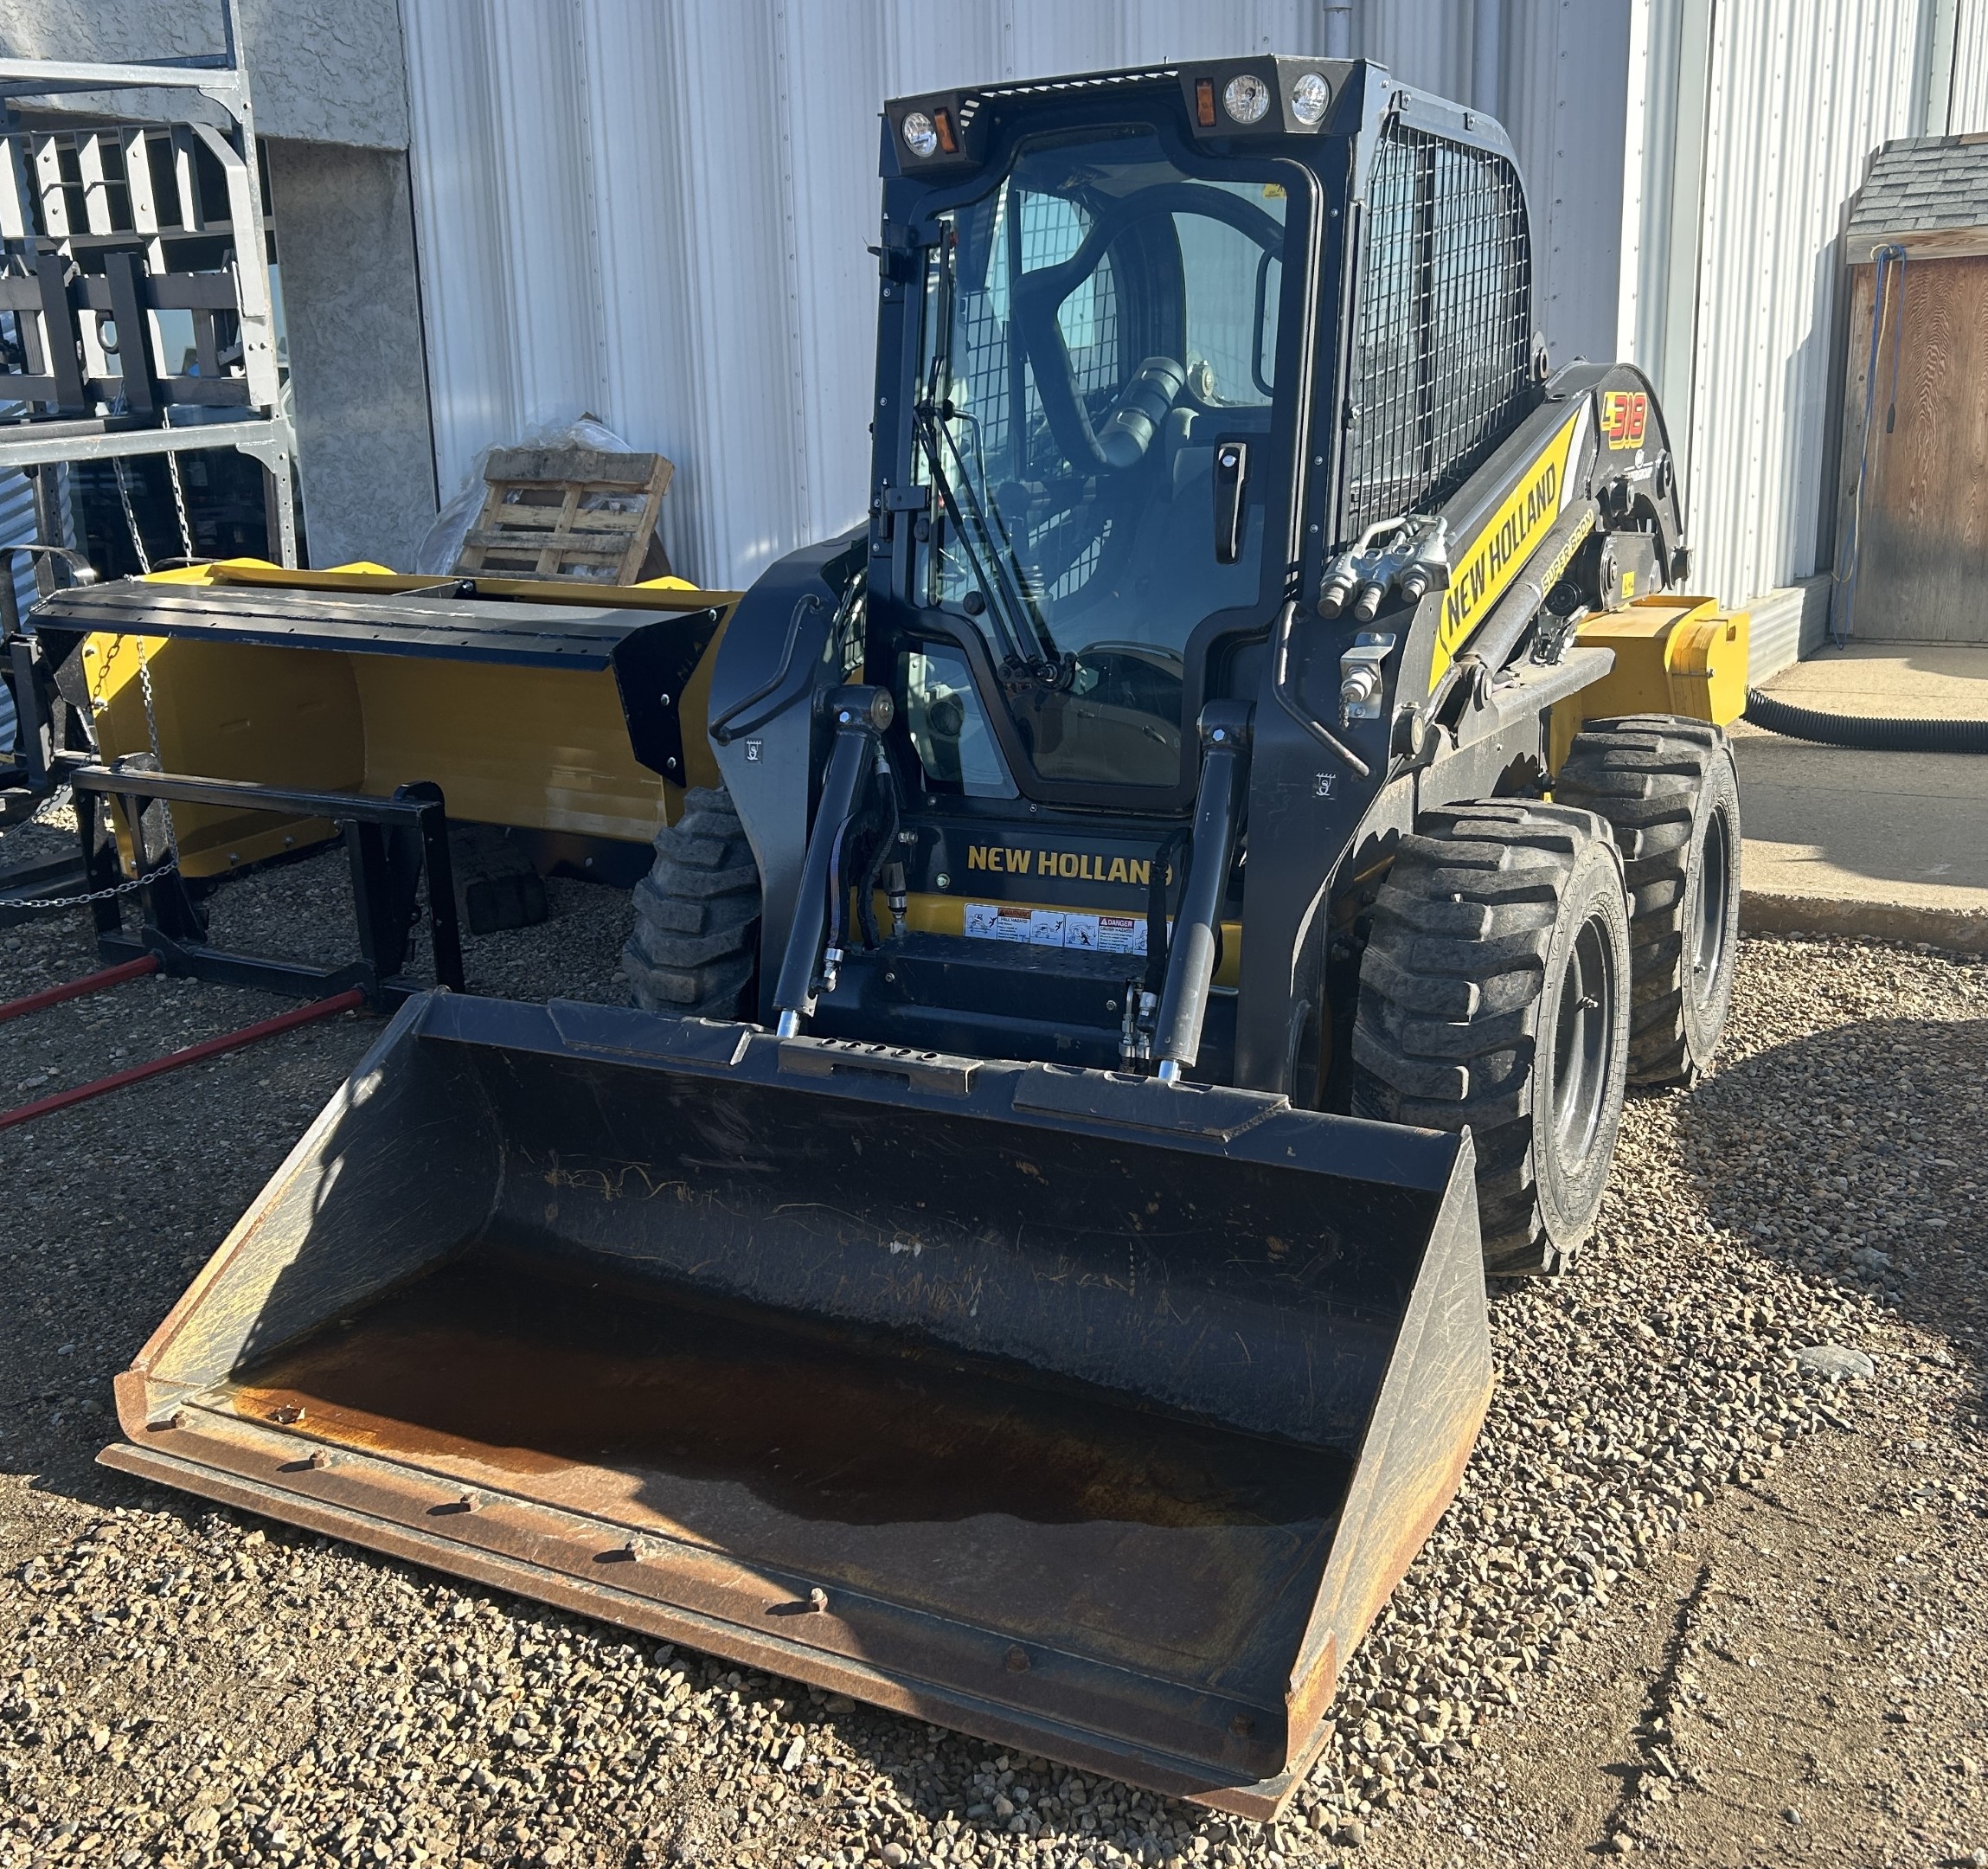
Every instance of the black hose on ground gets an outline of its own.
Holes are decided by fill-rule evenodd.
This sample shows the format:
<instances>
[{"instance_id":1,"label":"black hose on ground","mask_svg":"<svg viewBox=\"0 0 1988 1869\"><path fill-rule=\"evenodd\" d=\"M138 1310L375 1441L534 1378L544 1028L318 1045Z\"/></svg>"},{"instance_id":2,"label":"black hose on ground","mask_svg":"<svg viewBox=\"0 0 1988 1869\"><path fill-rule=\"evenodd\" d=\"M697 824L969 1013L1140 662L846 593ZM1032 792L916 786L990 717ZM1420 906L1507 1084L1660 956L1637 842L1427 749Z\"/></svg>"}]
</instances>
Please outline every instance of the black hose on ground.
<instances>
[{"instance_id":1,"label":"black hose on ground","mask_svg":"<svg viewBox=\"0 0 1988 1869\"><path fill-rule=\"evenodd\" d=\"M1988 720L1890 718L1839 715L1796 706L1748 688L1744 717L1748 723L1780 735L1855 750L1988 754Z\"/></svg>"}]
</instances>

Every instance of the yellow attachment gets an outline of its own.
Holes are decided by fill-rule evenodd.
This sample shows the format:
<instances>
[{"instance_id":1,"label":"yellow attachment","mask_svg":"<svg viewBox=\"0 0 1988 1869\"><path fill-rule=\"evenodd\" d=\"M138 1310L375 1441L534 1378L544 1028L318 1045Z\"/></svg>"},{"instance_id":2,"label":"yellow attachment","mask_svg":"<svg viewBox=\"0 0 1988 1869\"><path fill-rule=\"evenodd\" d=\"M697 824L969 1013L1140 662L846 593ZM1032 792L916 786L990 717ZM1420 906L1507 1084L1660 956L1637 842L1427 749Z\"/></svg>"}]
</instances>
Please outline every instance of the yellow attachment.
<instances>
[{"instance_id":1,"label":"yellow attachment","mask_svg":"<svg viewBox=\"0 0 1988 1869\"><path fill-rule=\"evenodd\" d=\"M1710 599L1664 595L1638 600L1619 611L1592 617L1580 625L1575 640L1581 646L1609 648L1615 653L1614 667L1606 678L1555 705L1552 710L1550 755L1552 771L1558 773L1574 736L1587 722L1638 714L1670 714L1725 725L1741 716L1746 703L1749 616L1746 611L1724 611Z\"/></svg>"},{"instance_id":2,"label":"yellow attachment","mask_svg":"<svg viewBox=\"0 0 1988 1869\"><path fill-rule=\"evenodd\" d=\"M439 782L452 818L644 845L682 810L683 788L643 767L632 755L613 672L269 646L179 636L144 639L164 769L292 788L349 791L384 797L411 779ZM202 879L334 836L328 821L182 804L173 812L183 874ZM136 636L97 633L86 639L81 660L104 758L150 752ZM404 588L419 582L362 565L303 574L240 561L157 574L157 582L262 581L296 588ZM685 734L686 784L717 785L716 766L704 735ZM704 719L716 636L682 697L685 722ZM655 593L586 585L587 601L656 607Z\"/></svg>"},{"instance_id":3,"label":"yellow attachment","mask_svg":"<svg viewBox=\"0 0 1988 1869\"><path fill-rule=\"evenodd\" d=\"M292 569L254 558L219 561L150 574L145 581L195 585L251 585L289 589L367 591L392 594L432 589L452 579L398 572L364 560L321 570ZM657 593L689 592L680 608L697 608L735 603L741 592L704 590L679 577L665 576L631 585L602 585L584 581L510 578L478 575L473 580L481 595L523 598L534 602L577 605L597 608L636 607L649 609L680 607L665 595L659 601Z\"/></svg>"}]
</instances>

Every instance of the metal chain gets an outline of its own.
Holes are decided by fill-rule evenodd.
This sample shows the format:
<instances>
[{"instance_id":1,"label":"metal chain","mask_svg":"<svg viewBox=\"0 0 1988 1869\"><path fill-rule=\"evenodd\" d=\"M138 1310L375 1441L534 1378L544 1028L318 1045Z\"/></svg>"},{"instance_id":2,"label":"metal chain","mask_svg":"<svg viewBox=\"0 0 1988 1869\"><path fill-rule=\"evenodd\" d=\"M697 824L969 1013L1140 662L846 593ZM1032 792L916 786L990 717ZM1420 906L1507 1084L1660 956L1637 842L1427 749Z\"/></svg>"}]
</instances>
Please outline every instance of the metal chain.
<instances>
[{"instance_id":1,"label":"metal chain","mask_svg":"<svg viewBox=\"0 0 1988 1869\"><path fill-rule=\"evenodd\" d=\"M146 875L99 890L67 896L44 898L16 898L0 896L0 909L35 911L71 908L112 899L137 891L171 870L169 866L153 870Z\"/></svg>"},{"instance_id":2,"label":"metal chain","mask_svg":"<svg viewBox=\"0 0 1988 1869\"><path fill-rule=\"evenodd\" d=\"M151 755L157 770L165 771L156 714L152 679L146 655L144 637L135 635L140 685ZM181 859L170 800L159 800L171 868L176 871ZM134 851L134 860L143 864L143 850Z\"/></svg>"},{"instance_id":3,"label":"metal chain","mask_svg":"<svg viewBox=\"0 0 1988 1869\"><path fill-rule=\"evenodd\" d=\"M136 647L140 686L151 752L157 770L164 770L157 718L153 684L142 634L132 637ZM123 459L112 456L112 460L126 526L143 574L149 575L152 568L131 499ZM170 800L160 800L171 869L177 870L180 858ZM176 459L169 453L168 460L183 531L191 557L191 540ZM143 864L144 851L134 851L134 861Z\"/></svg>"},{"instance_id":4,"label":"metal chain","mask_svg":"<svg viewBox=\"0 0 1988 1869\"><path fill-rule=\"evenodd\" d=\"M168 451L165 458L179 525L183 557L189 562L196 557L189 509L183 482L178 452Z\"/></svg>"},{"instance_id":5,"label":"metal chain","mask_svg":"<svg viewBox=\"0 0 1988 1869\"><path fill-rule=\"evenodd\" d=\"M112 455L111 461L126 525L142 574L149 575L151 568L149 555L133 510L124 461L121 457Z\"/></svg>"}]
</instances>

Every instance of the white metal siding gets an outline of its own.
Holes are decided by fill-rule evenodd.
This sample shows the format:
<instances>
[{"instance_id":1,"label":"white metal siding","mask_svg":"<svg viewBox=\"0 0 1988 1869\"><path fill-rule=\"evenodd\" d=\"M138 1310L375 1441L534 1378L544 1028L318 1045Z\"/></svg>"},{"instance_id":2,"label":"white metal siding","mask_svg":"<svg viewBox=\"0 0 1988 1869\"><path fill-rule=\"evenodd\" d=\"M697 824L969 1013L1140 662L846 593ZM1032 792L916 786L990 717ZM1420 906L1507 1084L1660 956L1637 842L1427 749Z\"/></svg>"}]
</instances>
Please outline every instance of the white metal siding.
<instances>
[{"instance_id":1,"label":"white metal siding","mask_svg":"<svg viewBox=\"0 0 1988 1869\"><path fill-rule=\"evenodd\" d=\"M1555 365L1580 356L1606 361L1618 355L1618 317L1622 255L1626 118L1632 17L1632 0L1505 0L1500 103L1528 189L1535 240L1535 317Z\"/></svg>"},{"instance_id":2,"label":"white metal siding","mask_svg":"<svg viewBox=\"0 0 1988 1869\"><path fill-rule=\"evenodd\" d=\"M1624 111L1632 29L1646 0L1501 0L1502 44L1494 98L1472 95L1473 0L1363 0L1354 14L1355 48L1410 84L1491 111L1510 135L1526 189L1534 237L1536 320L1555 361L1615 355L1622 206Z\"/></svg>"},{"instance_id":3,"label":"white metal siding","mask_svg":"<svg viewBox=\"0 0 1988 1869\"><path fill-rule=\"evenodd\" d=\"M1957 14L1946 130L1950 134L1975 134L1988 131L1988 0L1956 0Z\"/></svg>"},{"instance_id":4,"label":"white metal siding","mask_svg":"<svg viewBox=\"0 0 1988 1869\"><path fill-rule=\"evenodd\" d=\"M854 522L865 492L873 351L878 105L885 95L949 84L1252 49L1320 50L1324 9L1311 0L1129 0L1116 8L1044 0L405 0L415 188L439 479L452 489L483 447L587 411L677 463L664 533L677 567L711 583L743 582L779 553ZM1874 148L1921 126L1938 64L1934 24L1947 0L1752 0L1712 6L1709 67L1679 128L1676 61L1681 22L1706 0L1504 0L1497 106L1517 149L1534 216L1539 319L1555 359L1628 353L1656 373L1684 454L1701 581L1737 601L1814 570L1832 380L1837 226ZM1468 98L1474 0L1356 0L1354 46L1414 84ZM1988 126L1988 0L1953 0L1953 127Z\"/></svg>"},{"instance_id":5,"label":"white metal siding","mask_svg":"<svg viewBox=\"0 0 1988 1869\"><path fill-rule=\"evenodd\" d=\"M1464 103L1478 102L1471 96L1472 0L1354 0L1353 29L1355 54L1377 61L1403 81ZM1507 12L1520 0L1507 0Z\"/></svg>"},{"instance_id":6,"label":"white metal siding","mask_svg":"<svg viewBox=\"0 0 1988 1869\"><path fill-rule=\"evenodd\" d=\"M1666 410L1674 426L1688 420L1690 517L1697 552L1694 581L1728 601L1742 601L1817 569L1818 523L1837 359L1832 331L1840 271L1837 241L1846 202L1861 182L1872 151L1923 120L1927 9L1886 0L1754 0L1716 8L1708 100L1703 215L1689 415L1673 399Z\"/></svg>"},{"instance_id":7,"label":"white metal siding","mask_svg":"<svg viewBox=\"0 0 1988 1869\"><path fill-rule=\"evenodd\" d=\"M857 0L832 7L790 0L406 0L414 170L439 480L447 491L466 476L479 449L589 412L678 469L664 508L664 542L679 569L714 584L742 583L782 551L855 523L866 496L874 321L878 108L885 96L943 85L1247 49L1318 50L1323 12L1308 0L1136 0L1110 10L1059 0Z\"/></svg>"},{"instance_id":8,"label":"white metal siding","mask_svg":"<svg viewBox=\"0 0 1988 1869\"><path fill-rule=\"evenodd\" d=\"M832 8L792 0L406 0L414 168L439 483L447 493L466 476L478 450L588 411L677 463L664 538L678 568L713 582L741 582L784 549L854 523L867 484L879 104L884 96L956 83L1248 50L1320 51L1324 10L1308 0L1130 0L1116 9L1055 0L856 0ZM1502 102L1533 200L1542 325L1556 356L1611 351L1621 209L1619 115L1632 0L1507 0ZM1472 0L1368 0L1355 9L1356 48L1410 82L1456 98L1470 93Z\"/></svg>"}]
</instances>

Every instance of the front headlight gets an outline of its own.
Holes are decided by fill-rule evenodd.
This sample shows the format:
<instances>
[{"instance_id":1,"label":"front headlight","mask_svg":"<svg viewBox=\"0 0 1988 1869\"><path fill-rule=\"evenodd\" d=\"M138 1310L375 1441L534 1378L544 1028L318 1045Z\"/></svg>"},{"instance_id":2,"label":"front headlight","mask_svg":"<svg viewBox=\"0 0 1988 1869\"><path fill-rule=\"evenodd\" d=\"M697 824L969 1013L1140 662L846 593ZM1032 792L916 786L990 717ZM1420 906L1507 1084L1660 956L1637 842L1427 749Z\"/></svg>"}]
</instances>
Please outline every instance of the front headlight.
<instances>
[{"instance_id":1,"label":"front headlight","mask_svg":"<svg viewBox=\"0 0 1988 1869\"><path fill-rule=\"evenodd\" d=\"M1299 76L1292 88L1290 104L1292 118L1307 127L1316 126L1323 119L1330 102L1330 88L1324 78L1318 72L1306 72Z\"/></svg>"},{"instance_id":2,"label":"front headlight","mask_svg":"<svg viewBox=\"0 0 1988 1869\"><path fill-rule=\"evenodd\" d=\"M1241 125L1252 125L1260 121L1267 112L1270 101L1269 90L1263 80L1254 74L1240 74L1228 82L1223 93L1223 106L1231 119Z\"/></svg>"},{"instance_id":3,"label":"front headlight","mask_svg":"<svg viewBox=\"0 0 1988 1869\"><path fill-rule=\"evenodd\" d=\"M902 119L901 129L905 144L913 154L921 158L930 157L939 148L939 136L932 117L922 112L910 112Z\"/></svg>"}]
</instances>

